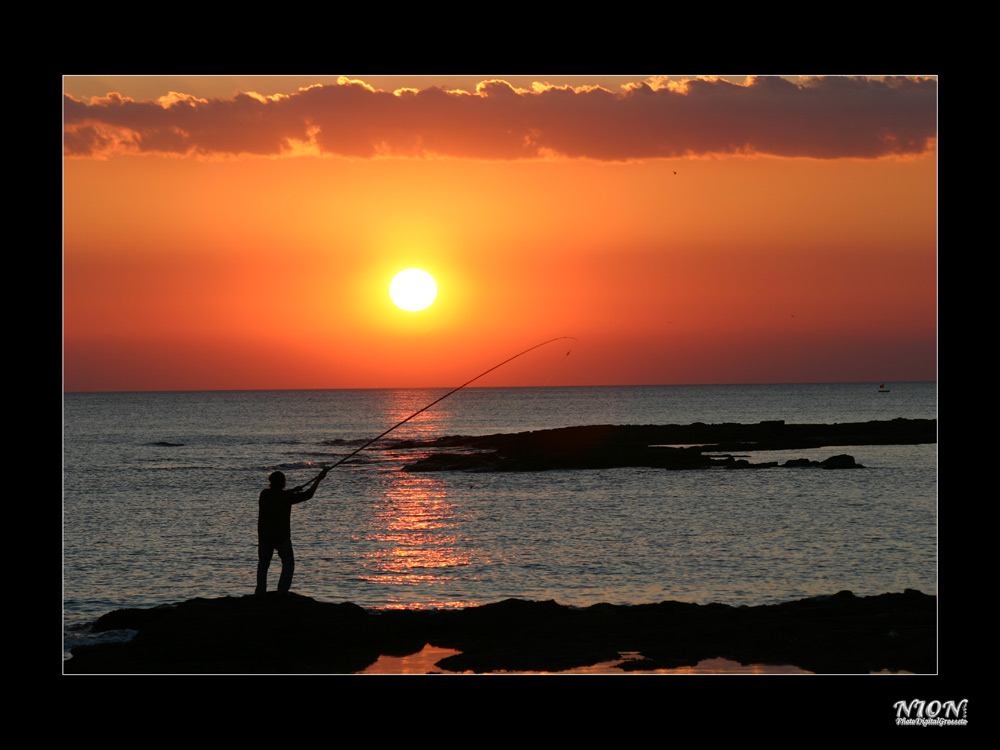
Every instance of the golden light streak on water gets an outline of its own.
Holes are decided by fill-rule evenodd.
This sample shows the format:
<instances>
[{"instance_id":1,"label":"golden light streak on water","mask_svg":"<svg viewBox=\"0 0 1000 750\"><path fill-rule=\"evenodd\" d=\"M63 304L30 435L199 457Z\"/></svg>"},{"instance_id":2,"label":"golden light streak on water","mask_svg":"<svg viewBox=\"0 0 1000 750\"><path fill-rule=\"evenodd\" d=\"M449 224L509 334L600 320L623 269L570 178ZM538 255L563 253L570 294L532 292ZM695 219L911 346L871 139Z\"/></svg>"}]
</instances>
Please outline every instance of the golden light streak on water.
<instances>
[{"instance_id":1,"label":"golden light streak on water","mask_svg":"<svg viewBox=\"0 0 1000 750\"><path fill-rule=\"evenodd\" d=\"M770 665L758 664L742 665L737 662L723 658L703 659L698 665L671 669L637 670L625 672L615 666L621 661L609 661L590 666L576 668L555 673L549 672L499 672L495 674L541 675L545 674L642 675L685 675L742 674L765 675L788 674L814 674L790 665ZM452 649L435 647L428 644L419 652L403 657L381 656L378 661L359 674L377 675L442 674L473 674L448 672L435 666L439 660L462 652ZM623 658L636 658L636 654L622 654Z\"/></svg>"},{"instance_id":2,"label":"golden light streak on water","mask_svg":"<svg viewBox=\"0 0 1000 750\"><path fill-rule=\"evenodd\" d=\"M362 578L368 580L408 585L427 584L442 580L437 570L465 566L470 563L469 553L456 543L457 539L454 530L458 527L453 500L449 498L446 486L440 480L428 475L399 474L384 487L383 499L375 513L369 540L377 542L376 549L363 555L366 565L372 572Z\"/></svg>"}]
</instances>

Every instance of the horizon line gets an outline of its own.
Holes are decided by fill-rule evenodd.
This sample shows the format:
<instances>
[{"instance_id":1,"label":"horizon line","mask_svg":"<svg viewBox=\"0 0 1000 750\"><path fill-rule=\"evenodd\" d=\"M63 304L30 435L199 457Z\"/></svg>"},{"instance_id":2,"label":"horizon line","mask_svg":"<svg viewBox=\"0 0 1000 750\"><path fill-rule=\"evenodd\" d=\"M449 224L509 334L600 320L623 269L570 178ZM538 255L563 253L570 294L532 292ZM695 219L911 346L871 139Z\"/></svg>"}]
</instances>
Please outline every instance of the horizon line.
<instances>
[{"instance_id":1,"label":"horizon line","mask_svg":"<svg viewBox=\"0 0 1000 750\"><path fill-rule=\"evenodd\" d=\"M465 390L510 389L599 388L695 387L790 385L858 385L888 383L893 384L913 384L938 383L937 379L931 380L874 380L828 381L793 381L742 383L733 383L609 384L571 385L523 385L501 386L467 386ZM186 393L236 393L269 392L342 391L409 390L443 390L454 389L454 385L440 386L382 386L358 387L247 388L201 388L106 390L62 390L62 395L79 394Z\"/></svg>"}]
</instances>

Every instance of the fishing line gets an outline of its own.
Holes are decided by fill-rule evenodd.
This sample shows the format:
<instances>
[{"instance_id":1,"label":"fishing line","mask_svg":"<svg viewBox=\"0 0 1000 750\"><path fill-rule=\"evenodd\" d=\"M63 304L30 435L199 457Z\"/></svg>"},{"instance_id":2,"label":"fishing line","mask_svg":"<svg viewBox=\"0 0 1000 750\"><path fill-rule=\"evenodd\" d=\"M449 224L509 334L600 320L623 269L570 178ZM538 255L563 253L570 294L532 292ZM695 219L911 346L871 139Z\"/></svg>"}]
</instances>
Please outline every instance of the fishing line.
<instances>
[{"instance_id":1,"label":"fishing line","mask_svg":"<svg viewBox=\"0 0 1000 750\"><path fill-rule=\"evenodd\" d=\"M572 350L570 349L550 370L545 382L539 389L538 387L530 403L533 406L542 390L548 387L556 370L561 366L570 355Z\"/></svg>"},{"instance_id":2,"label":"fishing line","mask_svg":"<svg viewBox=\"0 0 1000 750\"><path fill-rule=\"evenodd\" d=\"M546 341L531 347L505 360L481 373L468 381L446 393L365 443L354 451L328 467L324 467L319 475L301 487L304 487L313 482L317 482L329 471L344 463L358 453L396 429L450 396L493 371L514 360L534 350L556 341L572 339L576 341L575 337L563 336Z\"/></svg>"}]
</instances>

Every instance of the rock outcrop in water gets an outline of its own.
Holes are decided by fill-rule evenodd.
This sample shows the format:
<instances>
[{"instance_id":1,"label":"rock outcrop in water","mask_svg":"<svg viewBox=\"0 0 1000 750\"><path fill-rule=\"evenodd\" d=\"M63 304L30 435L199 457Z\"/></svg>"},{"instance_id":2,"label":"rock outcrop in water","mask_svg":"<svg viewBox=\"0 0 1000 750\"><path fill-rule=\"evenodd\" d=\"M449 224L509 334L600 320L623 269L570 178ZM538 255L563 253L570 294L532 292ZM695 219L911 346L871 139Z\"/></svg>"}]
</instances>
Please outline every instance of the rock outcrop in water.
<instances>
[{"instance_id":1,"label":"rock outcrop in water","mask_svg":"<svg viewBox=\"0 0 1000 750\"><path fill-rule=\"evenodd\" d=\"M426 441L406 441L396 444L396 448L461 448L463 452L439 452L405 466L405 471L533 471L551 469L584 469L641 466L668 469L737 468L762 468L778 466L777 462L752 463L736 454L748 451L807 449L835 446L936 443L936 420L900 418L888 421L818 425L787 424L782 421L766 421L755 424L628 425L622 426L605 425L573 427L475 437L452 436ZM794 459L779 465L790 467L862 468L851 456L842 454L822 461Z\"/></svg>"},{"instance_id":2,"label":"rock outcrop in water","mask_svg":"<svg viewBox=\"0 0 1000 750\"><path fill-rule=\"evenodd\" d=\"M647 658L622 663L622 670L666 668L694 665L703 659L721 657L744 663L791 664L816 673L863 673L882 670L933 673L936 667L936 598L909 589L903 593L858 598L850 592L758 607L736 607L720 604L698 605L672 601L643 605L596 604L582 609L562 606L553 601L508 600L460 610L370 612L350 603L325 603L294 594L200 599L148 609L116 610L99 618L94 630L136 629L132 641L76 647L64 668L67 674L150 673L216 674L265 673L357 673L375 662L380 655L403 656L419 652L426 644L461 651L438 662L439 668L454 672L557 671L615 660L623 653L639 652Z\"/></svg>"}]
</instances>

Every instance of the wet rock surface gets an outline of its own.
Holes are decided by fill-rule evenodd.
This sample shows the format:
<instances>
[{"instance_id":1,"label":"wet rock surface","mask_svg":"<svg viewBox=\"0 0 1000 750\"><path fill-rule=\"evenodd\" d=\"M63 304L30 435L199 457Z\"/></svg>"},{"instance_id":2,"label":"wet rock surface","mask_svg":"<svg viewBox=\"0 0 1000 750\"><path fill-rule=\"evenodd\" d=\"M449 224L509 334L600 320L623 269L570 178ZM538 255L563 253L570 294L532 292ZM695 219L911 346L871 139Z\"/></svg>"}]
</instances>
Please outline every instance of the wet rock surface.
<instances>
[{"instance_id":1,"label":"wet rock surface","mask_svg":"<svg viewBox=\"0 0 1000 750\"><path fill-rule=\"evenodd\" d=\"M820 425L786 424L782 421L764 421L756 424L626 425L604 425L573 427L473 437L452 436L426 441L401 441L396 448L461 448L461 452L439 452L405 466L405 471L533 471L553 469L584 469L638 466L672 469L728 468L813 467L828 469L864 468L849 455L841 454L822 461L794 459L781 464L774 462L753 463L735 453L751 451L810 449L834 446L936 443L937 420L899 418L892 420Z\"/></svg>"},{"instance_id":2,"label":"wet rock surface","mask_svg":"<svg viewBox=\"0 0 1000 750\"><path fill-rule=\"evenodd\" d=\"M462 652L442 659L436 666L452 672L557 671L619 659L621 653L638 652L646 658L622 663L623 671L694 665L706 658L722 657L743 663L791 664L811 672L847 674L884 670L933 673L936 666L936 598L911 589L905 592L858 598L849 591L774 605L740 607L718 604L701 605L669 601L644 605L597 604L584 608L565 607L553 601L510 600L458 610L372 612L350 603L326 603L295 594L197 599L153 608L117 610L101 616L93 630L137 630L131 641L76 647L63 669L68 674L125 674L356 673L374 663L380 655L403 656L419 652L426 644Z\"/></svg>"}]
</instances>

